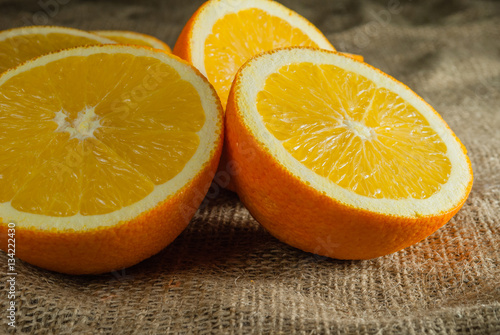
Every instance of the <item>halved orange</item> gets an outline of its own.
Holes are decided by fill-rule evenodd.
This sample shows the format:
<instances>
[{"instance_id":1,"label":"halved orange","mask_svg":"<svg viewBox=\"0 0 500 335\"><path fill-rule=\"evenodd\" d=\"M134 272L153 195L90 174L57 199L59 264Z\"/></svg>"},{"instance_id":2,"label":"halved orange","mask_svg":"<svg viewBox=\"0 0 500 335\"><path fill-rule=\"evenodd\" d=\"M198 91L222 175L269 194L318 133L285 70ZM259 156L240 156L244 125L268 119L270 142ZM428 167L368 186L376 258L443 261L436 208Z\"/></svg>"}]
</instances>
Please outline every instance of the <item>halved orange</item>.
<instances>
[{"instance_id":1,"label":"halved orange","mask_svg":"<svg viewBox=\"0 0 500 335\"><path fill-rule=\"evenodd\" d=\"M371 66L334 52L308 48L290 48L265 53L250 60L239 70L232 87L226 112L226 148L229 160L238 166L240 173L234 176L235 189L252 215L272 234L286 243L309 252L340 259L368 259L398 251L422 240L447 222L463 205L471 189L473 177L470 163L465 148L437 112L406 86Z\"/></svg>"},{"instance_id":2,"label":"halved orange","mask_svg":"<svg viewBox=\"0 0 500 335\"><path fill-rule=\"evenodd\" d=\"M335 50L328 40L314 25L298 14L275 1L265 0L210 0L201 6L193 15L185 26L174 47L174 54L190 62L205 75L215 88L225 108L226 103L231 84L237 71L243 63L252 57L262 52L282 47L295 46L312 46L331 50Z\"/></svg>"},{"instance_id":3,"label":"halved orange","mask_svg":"<svg viewBox=\"0 0 500 335\"><path fill-rule=\"evenodd\" d=\"M145 46L154 48L166 51L171 52L170 48L167 44L155 37L146 34L135 32L130 31L114 30L98 30L92 32L112 40L118 43L125 44L129 44Z\"/></svg>"},{"instance_id":4,"label":"halved orange","mask_svg":"<svg viewBox=\"0 0 500 335\"><path fill-rule=\"evenodd\" d=\"M0 74L8 69L16 66L27 60L52 52L68 48L87 45L106 44L112 44L116 42L104 37L81 30L71 28L48 26L31 26L11 29L0 32Z\"/></svg>"},{"instance_id":5,"label":"halved orange","mask_svg":"<svg viewBox=\"0 0 500 335\"><path fill-rule=\"evenodd\" d=\"M158 50L132 46L104 45L69 49L34 59L0 76L0 190L0 222L1 249L7 250L6 237L10 222L15 226L16 256L32 264L48 269L71 274L99 273L130 266L158 252L176 238L190 221L209 187L221 153L223 132L223 111L214 89L195 68L174 56Z\"/></svg>"}]
</instances>

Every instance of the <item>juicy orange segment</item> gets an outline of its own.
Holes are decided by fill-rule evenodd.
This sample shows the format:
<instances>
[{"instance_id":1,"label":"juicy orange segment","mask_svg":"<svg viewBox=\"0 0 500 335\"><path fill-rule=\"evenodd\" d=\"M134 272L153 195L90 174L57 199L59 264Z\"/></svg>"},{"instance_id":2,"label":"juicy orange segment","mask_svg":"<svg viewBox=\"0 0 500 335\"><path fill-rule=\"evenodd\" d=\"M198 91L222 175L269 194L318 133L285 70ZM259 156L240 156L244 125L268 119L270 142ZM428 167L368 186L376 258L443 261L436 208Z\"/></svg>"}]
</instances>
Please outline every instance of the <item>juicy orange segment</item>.
<instances>
[{"instance_id":1,"label":"juicy orange segment","mask_svg":"<svg viewBox=\"0 0 500 335\"><path fill-rule=\"evenodd\" d=\"M185 229L209 189L219 161L223 143L223 111L215 91L206 78L190 65L165 51L143 47L112 44L71 48L41 56L0 74L0 236L7 236L8 229L15 223L17 245L16 257L43 268L71 274L102 273L131 266L162 250ZM7 239L0 239L0 249L8 251Z\"/></svg>"},{"instance_id":2,"label":"juicy orange segment","mask_svg":"<svg viewBox=\"0 0 500 335\"><path fill-rule=\"evenodd\" d=\"M0 92L0 105L2 109L0 144L1 151L14 154L2 155L9 174L2 179L2 201L12 201L12 207L23 212L55 216L90 215L109 213L137 202L153 191L155 185L163 184L177 175L191 158L199 146L200 140L197 133L204 125L205 117L199 94L190 82L182 79L174 69L157 59L126 54L97 55L64 58L22 73L4 83ZM73 83L72 90L67 89L68 78L86 78ZM103 68L107 69L107 75L102 72ZM23 148L30 147L27 153Z\"/></svg>"},{"instance_id":3,"label":"juicy orange segment","mask_svg":"<svg viewBox=\"0 0 500 335\"><path fill-rule=\"evenodd\" d=\"M225 148L229 161L239 167L239 173L234 175L234 185L239 197L252 215L275 237L302 250L340 259L368 259L392 253L422 240L447 222L463 205L471 189L473 177L471 166L464 147L439 115L409 88L373 67L335 52L302 47L293 47L260 54L244 64L237 74L230 92L226 114Z\"/></svg>"},{"instance_id":4,"label":"juicy orange segment","mask_svg":"<svg viewBox=\"0 0 500 335\"><path fill-rule=\"evenodd\" d=\"M235 74L244 63L253 56L262 52L288 46L304 46L319 47L312 39L300 29L292 26L284 20L276 16L271 15L260 9L252 8L225 15L217 20L205 42L205 66L207 77L216 89L222 101L227 101L228 94Z\"/></svg>"},{"instance_id":5,"label":"juicy orange segment","mask_svg":"<svg viewBox=\"0 0 500 335\"><path fill-rule=\"evenodd\" d=\"M257 96L257 107L266 127L283 145L292 156L313 171L340 186L361 195L374 198L403 199L407 198L424 199L434 195L448 179L451 169L451 163L447 156L447 146L418 111L398 95L360 75L333 65L315 65L311 63L299 63L285 66L267 78L264 88Z\"/></svg>"},{"instance_id":6,"label":"juicy orange segment","mask_svg":"<svg viewBox=\"0 0 500 335\"><path fill-rule=\"evenodd\" d=\"M16 66L25 61L42 55L48 53L68 48L86 45L105 44L114 43L113 41L103 37L83 31L75 29L59 27L34 26L30 27L17 28L0 32L0 73L8 69Z\"/></svg>"},{"instance_id":7,"label":"juicy orange segment","mask_svg":"<svg viewBox=\"0 0 500 335\"><path fill-rule=\"evenodd\" d=\"M162 41L152 36L136 32L129 31L115 30L97 30L99 31L92 31L97 34L105 37L119 43L126 44L130 44L150 47L160 49L166 51L171 52L170 47Z\"/></svg>"},{"instance_id":8,"label":"juicy orange segment","mask_svg":"<svg viewBox=\"0 0 500 335\"><path fill-rule=\"evenodd\" d=\"M205 75L215 88L225 108L229 91L235 75L239 68L248 60L259 53L279 48L294 46L305 46L321 48L331 50L336 50L321 32L303 17L275 1L263 0L211 0L202 5L187 23L178 39L174 48L174 53L180 57L189 61Z\"/></svg>"}]
</instances>

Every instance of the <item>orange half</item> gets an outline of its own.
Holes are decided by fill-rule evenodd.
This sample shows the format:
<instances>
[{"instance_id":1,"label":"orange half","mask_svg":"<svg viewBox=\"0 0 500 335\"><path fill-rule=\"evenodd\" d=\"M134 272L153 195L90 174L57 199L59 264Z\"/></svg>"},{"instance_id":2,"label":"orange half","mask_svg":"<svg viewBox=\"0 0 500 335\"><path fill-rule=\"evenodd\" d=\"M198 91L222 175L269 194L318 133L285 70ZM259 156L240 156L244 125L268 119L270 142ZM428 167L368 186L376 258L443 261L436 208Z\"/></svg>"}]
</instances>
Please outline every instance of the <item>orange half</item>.
<instances>
[{"instance_id":1,"label":"orange half","mask_svg":"<svg viewBox=\"0 0 500 335\"><path fill-rule=\"evenodd\" d=\"M63 27L43 26L31 26L11 29L0 32L0 73L10 68L12 68L28 60L45 54L63 49L86 45L107 44L112 44L116 42L104 37L84 31L76 29Z\"/></svg>"},{"instance_id":2,"label":"orange half","mask_svg":"<svg viewBox=\"0 0 500 335\"><path fill-rule=\"evenodd\" d=\"M0 156L0 218L1 248L7 251L7 234L9 222L15 225L16 243L16 256L30 263L47 269L74 274L99 273L130 266L158 252L176 238L190 221L209 187L221 153L223 132L223 113L217 96L212 87L196 69L174 56L158 50L131 46L106 45L70 49L39 57L0 75Z\"/></svg>"},{"instance_id":3,"label":"orange half","mask_svg":"<svg viewBox=\"0 0 500 335\"><path fill-rule=\"evenodd\" d=\"M112 40L118 43L125 44L129 44L145 46L154 48L166 51L171 52L170 47L165 43L157 38L150 35L145 34L136 32L129 31L115 30L100 30L92 32L99 35Z\"/></svg>"},{"instance_id":4,"label":"orange half","mask_svg":"<svg viewBox=\"0 0 500 335\"><path fill-rule=\"evenodd\" d=\"M330 50L335 50L325 36L312 24L297 13L274 1L264 0L211 0L202 5L193 15L184 28L174 47L174 53L193 64L214 86L225 108L231 84L238 69L250 58L262 52L282 47L297 46L306 46L317 47Z\"/></svg>"},{"instance_id":5,"label":"orange half","mask_svg":"<svg viewBox=\"0 0 500 335\"><path fill-rule=\"evenodd\" d=\"M234 176L234 185L240 198L253 216L278 239L303 250L339 259L368 259L398 251L425 238L447 222L463 205L472 187L473 173L465 148L437 112L406 86L371 66L334 52L307 48L288 48L262 54L250 60L238 72L231 91L226 112L226 148L229 160L239 167L239 173Z\"/></svg>"}]
</instances>

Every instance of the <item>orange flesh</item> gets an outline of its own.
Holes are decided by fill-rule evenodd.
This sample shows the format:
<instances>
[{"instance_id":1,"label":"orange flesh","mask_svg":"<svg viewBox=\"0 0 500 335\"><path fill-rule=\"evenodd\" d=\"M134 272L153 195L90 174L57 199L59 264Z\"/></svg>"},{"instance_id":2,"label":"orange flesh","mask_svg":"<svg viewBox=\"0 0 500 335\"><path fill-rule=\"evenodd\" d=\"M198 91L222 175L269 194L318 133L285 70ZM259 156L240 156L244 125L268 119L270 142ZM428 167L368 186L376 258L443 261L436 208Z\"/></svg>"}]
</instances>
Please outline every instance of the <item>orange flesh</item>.
<instances>
[{"instance_id":1,"label":"orange flesh","mask_svg":"<svg viewBox=\"0 0 500 335\"><path fill-rule=\"evenodd\" d=\"M205 41L205 68L208 80L214 85L224 107L225 107L232 82L237 71L248 59L262 52L284 47L295 46L304 46L319 47L312 40L299 29L293 27L287 22L260 9L252 8L223 16L213 25L212 32Z\"/></svg>"},{"instance_id":2,"label":"orange flesh","mask_svg":"<svg viewBox=\"0 0 500 335\"><path fill-rule=\"evenodd\" d=\"M166 182L178 174L194 154L200 142L197 132L204 126L205 118L199 95L192 84L181 79L175 70L157 59L123 54L97 54L84 57L68 57L20 73L0 86L0 174L0 202L8 202L19 211L55 216L90 215L109 213L141 200L153 190L155 186Z\"/></svg>"},{"instance_id":3,"label":"orange flesh","mask_svg":"<svg viewBox=\"0 0 500 335\"><path fill-rule=\"evenodd\" d=\"M452 166L446 155L447 147L421 114L399 96L377 85L363 76L344 70L332 65L315 65L307 62L285 66L266 80L264 88L257 96L257 107L266 127L283 145L290 154L309 169L339 185L360 195L374 198L403 199L409 198L424 199L434 195L448 179Z\"/></svg>"},{"instance_id":4,"label":"orange flesh","mask_svg":"<svg viewBox=\"0 0 500 335\"><path fill-rule=\"evenodd\" d=\"M144 46L153 47L153 45L151 44L146 40L137 39L128 37L121 35L113 35L103 34L103 36L116 42L126 44L130 44Z\"/></svg>"},{"instance_id":5,"label":"orange flesh","mask_svg":"<svg viewBox=\"0 0 500 335\"><path fill-rule=\"evenodd\" d=\"M23 62L41 55L67 48L85 45L92 45L101 44L96 40L90 39L90 38L59 33L51 33L47 34L29 34L21 36L12 37L0 42L0 73Z\"/></svg>"}]
</instances>

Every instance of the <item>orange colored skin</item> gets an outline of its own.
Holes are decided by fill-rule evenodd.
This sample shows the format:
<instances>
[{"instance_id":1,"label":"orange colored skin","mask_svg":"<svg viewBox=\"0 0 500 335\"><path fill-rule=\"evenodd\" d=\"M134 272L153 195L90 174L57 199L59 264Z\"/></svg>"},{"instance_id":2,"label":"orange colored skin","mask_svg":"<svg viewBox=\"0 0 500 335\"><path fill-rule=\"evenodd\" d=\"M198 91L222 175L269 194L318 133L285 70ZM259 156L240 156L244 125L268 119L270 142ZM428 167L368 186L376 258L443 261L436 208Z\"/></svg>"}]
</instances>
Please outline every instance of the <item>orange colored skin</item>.
<instances>
[{"instance_id":1,"label":"orange colored skin","mask_svg":"<svg viewBox=\"0 0 500 335\"><path fill-rule=\"evenodd\" d=\"M191 41L192 39L193 27L198 18L200 14L208 4L208 0L196 10L196 11L187 22L177 40L173 50L173 54L185 60L190 63L192 63L192 54ZM220 163L216 173L223 173L230 176L229 183L226 185L219 185L231 191L235 191L233 174L226 168L227 158L225 152L225 148L223 150Z\"/></svg>"},{"instance_id":2,"label":"orange colored skin","mask_svg":"<svg viewBox=\"0 0 500 335\"><path fill-rule=\"evenodd\" d=\"M191 41L193 37L193 27L198 18L208 4L208 0L196 10L184 27L181 32L175 43L173 54L191 63L192 63L193 57L191 47ZM354 54L346 53L342 53L346 56L357 60L361 62L364 61L363 56ZM321 34L323 33L316 28L317 32Z\"/></svg>"},{"instance_id":3,"label":"orange colored skin","mask_svg":"<svg viewBox=\"0 0 500 335\"><path fill-rule=\"evenodd\" d=\"M173 50L173 54L191 63L192 63L192 58L191 41L192 37L193 27L198 18L200 14L208 4L208 1L207 1L197 9L195 13L191 17L186 24L182 30L177 40Z\"/></svg>"},{"instance_id":4,"label":"orange colored skin","mask_svg":"<svg viewBox=\"0 0 500 335\"><path fill-rule=\"evenodd\" d=\"M318 191L292 175L269 153L264 144L257 140L243 120L244 111L239 108L238 101L240 73L249 63L248 61L240 70L230 92L226 113L225 149L229 158L235 161L242 172L234 176L234 185L241 200L256 220L278 239L290 245L308 252L339 259L369 259L393 253L416 243L430 235L450 220L463 205L472 186L472 178L467 187L466 196L456 207L447 212L432 216L414 217L401 217L376 213L346 205Z\"/></svg>"},{"instance_id":5,"label":"orange colored skin","mask_svg":"<svg viewBox=\"0 0 500 335\"><path fill-rule=\"evenodd\" d=\"M192 64L192 54L191 41L193 37L192 35L193 31L193 27L195 23L204 9L208 5L209 1L207 1L201 6L200 6L187 22L177 40L172 53ZM360 55L352 54L348 53L344 53L344 55L359 61L364 61L364 57ZM315 27L319 34L323 33Z\"/></svg>"},{"instance_id":6,"label":"orange colored skin","mask_svg":"<svg viewBox=\"0 0 500 335\"><path fill-rule=\"evenodd\" d=\"M222 151L224 135L223 123L224 113L222 106L217 98L217 104L220 134L215 147L211 153L210 159L200 170L196 176L177 192L150 210L127 222L119 222L113 226L94 229L82 232L71 231L43 230L15 227L15 256L29 263L46 269L69 274L97 274L116 270L131 266L159 252L174 240L187 226L206 195L216 171ZM0 249L8 253L8 223L0 216ZM195 68L187 62L175 56L178 61L189 65L204 82L210 85L213 96L217 97L216 92L205 77ZM134 46L132 47L151 49L144 46Z\"/></svg>"},{"instance_id":7,"label":"orange colored skin","mask_svg":"<svg viewBox=\"0 0 500 335\"><path fill-rule=\"evenodd\" d=\"M354 54L348 53L342 53L343 55L359 61L362 62L364 61L364 57L361 55Z\"/></svg>"},{"instance_id":8,"label":"orange colored skin","mask_svg":"<svg viewBox=\"0 0 500 335\"><path fill-rule=\"evenodd\" d=\"M110 227L95 229L83 232L36 230L18 227L15 228L16 257L34 265L51 270L69 274L95 274L107 272L131 266L159 252L174 240L187 226L203 199L211 184L212 178L216 170L221 152L223 142L221 137L211 159L190 183L186 184L182 189L151 210L128 222L122 222ZM6 222L0 222L0 245L2 250L7 251L7 226Z\"/></svg>"},{"instance_id":9,"label":"orange colored skin","mask_svg":"<svg viewBox=\"0 0 500 335\"><path fill-rule=\"evenodd\" d=\"M173 54L191 63L193 58L192 52L191 41L193 37L193 27L201 14L210 1L206 1L202 6L200 6L187 22L177 40L173 50ZM229 184L225 185L219 185L231 191L236 192L236 188L234 182L234 173L228 170L226 166L230 159L227 156L225 147L224 149L218 169L218 173L230 174ZM344 53L344 55L362 62L364 60L363 56L359 55ZM318 33L322 34L317 28Z\"/></svg>"}]
</instances>

